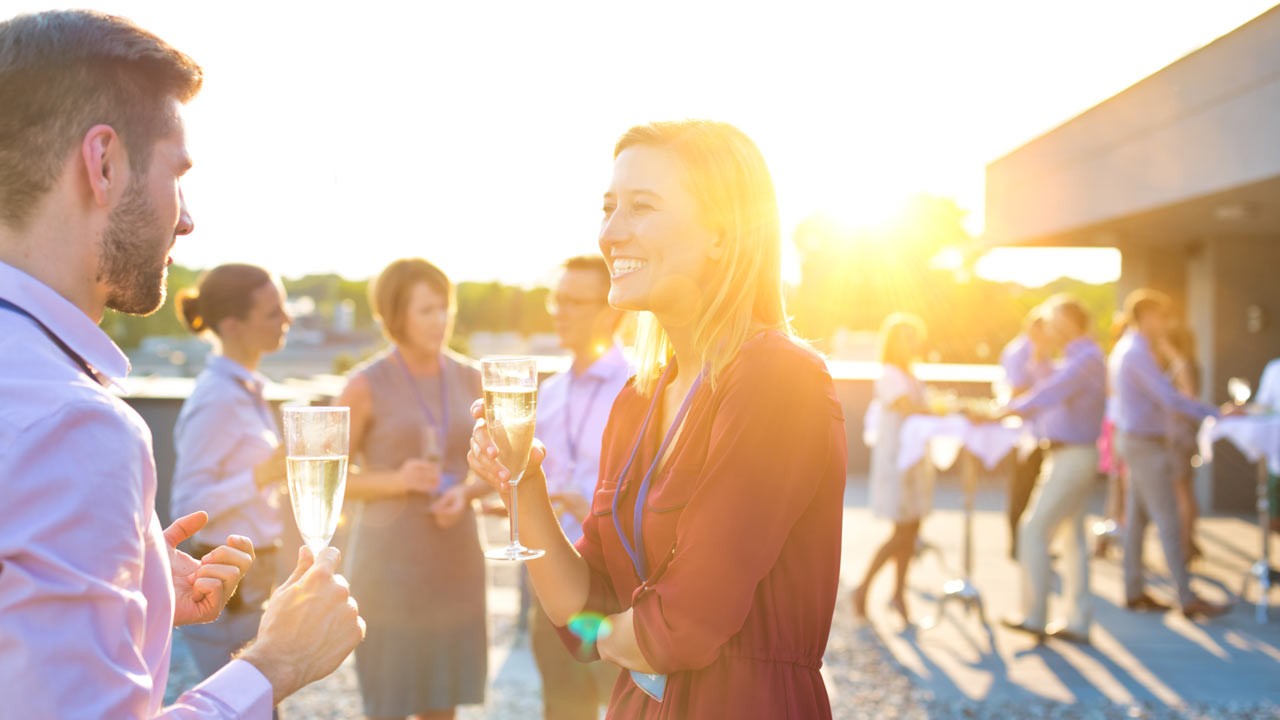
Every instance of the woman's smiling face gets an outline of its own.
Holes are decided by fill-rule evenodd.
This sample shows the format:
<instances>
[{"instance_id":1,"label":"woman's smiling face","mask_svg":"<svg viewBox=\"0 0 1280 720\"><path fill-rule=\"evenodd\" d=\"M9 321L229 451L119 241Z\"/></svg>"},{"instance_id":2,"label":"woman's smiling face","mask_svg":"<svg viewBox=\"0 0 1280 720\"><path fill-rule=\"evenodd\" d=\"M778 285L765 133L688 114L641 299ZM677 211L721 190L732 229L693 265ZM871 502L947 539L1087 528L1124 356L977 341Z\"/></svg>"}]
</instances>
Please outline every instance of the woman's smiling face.
<instances>
[{"instance_id":1,"label":"woman's smiling face","mask_svg":"<svg viewBox=\"0 0 1280 720\"><path fill-rule=\"evenodd\" d=\"M686 188L686 171L675 155L661 148L635 144L623 150L616 158L611 184L605 195L599 246L610 267L612 279L609 301L614 307L630 310L649 310L659 315L689 312L688 301L700 296L708 285L714 263L721 255L720 238L703 221L697 199Z\"/></svg>"}]
</instances>

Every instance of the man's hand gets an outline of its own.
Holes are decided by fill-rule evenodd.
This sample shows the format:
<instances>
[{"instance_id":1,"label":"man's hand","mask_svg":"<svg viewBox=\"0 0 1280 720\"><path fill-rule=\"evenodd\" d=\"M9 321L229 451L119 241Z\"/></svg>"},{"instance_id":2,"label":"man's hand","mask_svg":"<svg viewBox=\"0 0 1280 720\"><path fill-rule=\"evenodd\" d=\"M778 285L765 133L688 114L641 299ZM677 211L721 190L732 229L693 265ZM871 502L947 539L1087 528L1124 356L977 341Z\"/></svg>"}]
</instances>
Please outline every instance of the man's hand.
<instances>
[{"instance_id":1,"label":"man's hand","mask_svg":"<svg viewBox=\"0 0 1280 720\"><path fill-rule=\"evenodd\" d=\"M251 539L234 535L228 537L228 544L217 548L198 560L177 549L177 545L189 538L207 523L208 515L201 511L180 518L163 532L170 551L172 578L176 600L173 626L212 622L216 619L253 563L254 549Z\"/></svg>"},{"instance_id":2,"label":"man's hand","mask_svg":"<svg viewBox=\"0 0 1280 720\"><path fill-rule=\"evenodd\" d=\"M447 490L431 504L430 510L433 514L438 525L443 528L450 528L459 521L470 502L465 486L458 485Z\"/></svg>"},{"instance_id":3,"label":"man's hand","mask_svg":"<svg viewBox=\"0 0 1280 720\"><path fill-rule=\"evenodd\" d=\"M257 640L239 657L255 666L272 684L276 704L302 687L331 673L365 637L365 625L345 578L335 572L341 554L334 548L326 548L316 560L305 546L300 549L298 564L290 577L271 597L259 628Z\"/></svg>"}]
</instances>

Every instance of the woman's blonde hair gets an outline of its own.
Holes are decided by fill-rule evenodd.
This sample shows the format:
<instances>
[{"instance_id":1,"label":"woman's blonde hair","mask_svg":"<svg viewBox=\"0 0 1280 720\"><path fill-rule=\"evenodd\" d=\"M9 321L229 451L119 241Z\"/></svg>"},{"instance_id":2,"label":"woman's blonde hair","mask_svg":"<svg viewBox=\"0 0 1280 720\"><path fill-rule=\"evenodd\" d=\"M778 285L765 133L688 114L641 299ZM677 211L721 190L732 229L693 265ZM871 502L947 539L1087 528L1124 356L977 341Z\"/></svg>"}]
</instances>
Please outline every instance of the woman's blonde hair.
<instances>
[{"instance_id":1,"label":"woman's blonde hair","mask_svg":"<svg viewBox=\"0 0 1280 720\"><path fill-rule=\"evenodd\" d=\"M665 150L677 157L687 172L686 187L695 198L704 225L720 235L724 251L723 259L714 265L701 312L694 322L693 343L708 383L713 384L755 329L772 328L793 335L784 307L781 266L781 231L774 186L764 158L752 140L731 124L702 120L656 122L630 128L615 145L614 158L630 147L643 146ZM640 313L636 337L637 389L642 394L652 394L672 351L667 335L651 312Z\"/></svg>"},{"instance_id":2,"label":"woman's blonde hair","mask_svg":"<svg viewBox=\"0 0 1280 720\"><path fill-rule=\"evenodd\" d=\"M917 358L905 341L910 336L922 343L927 336L926 325L920 317L910 313L894 312L887 316L881 326L879 338L879 355L881 363L909 370L910 366Z\"/></svg>"}]
</instances>

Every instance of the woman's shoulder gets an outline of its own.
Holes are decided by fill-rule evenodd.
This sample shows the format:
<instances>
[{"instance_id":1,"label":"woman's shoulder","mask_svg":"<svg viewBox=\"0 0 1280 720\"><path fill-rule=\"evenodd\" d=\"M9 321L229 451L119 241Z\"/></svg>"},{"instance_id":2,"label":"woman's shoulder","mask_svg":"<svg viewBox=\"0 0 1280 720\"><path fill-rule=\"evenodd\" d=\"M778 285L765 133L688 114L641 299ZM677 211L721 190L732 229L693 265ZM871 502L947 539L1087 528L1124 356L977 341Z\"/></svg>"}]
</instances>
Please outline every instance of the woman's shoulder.
<instances>
[{"instance_id":1,"label":"woman's shoulder","mask_svg":"<svg viewBox=\"0 0 1280 720\"><path fill-rule=\"evenodd\" d=\"M445 349L441 354L445 362L466 373L479 376L479 362L465 355L449 349Z\"/></svg>"},{"instance_id":2,"label":"woman's shoulder","mask_svg":"<svg viewBox=\"0 0 1280 720\"><path fill-rule=\"evenodd\" d=\"M358 376L362 376L368 379L371 374L375 375L380 372L388 365L393 349L388 347L377 352L353 366L347 373L348 380Z\"/></svg>"},{"instance_id":3,"label":"woman's shoulder","mask_svg":"<svg viewBox=\"0 0 1280 720\"><path fill-rule=\"evenodd\" d=\"M733 363L727 368L726 377L758 377L762 376L775 377L777 373L786 373L787 378L795 378L797 374L829 378L829 372L824 357L802 340L780 331L766 331L757 334L744 343Z\"/></svg>"}]
</instances>

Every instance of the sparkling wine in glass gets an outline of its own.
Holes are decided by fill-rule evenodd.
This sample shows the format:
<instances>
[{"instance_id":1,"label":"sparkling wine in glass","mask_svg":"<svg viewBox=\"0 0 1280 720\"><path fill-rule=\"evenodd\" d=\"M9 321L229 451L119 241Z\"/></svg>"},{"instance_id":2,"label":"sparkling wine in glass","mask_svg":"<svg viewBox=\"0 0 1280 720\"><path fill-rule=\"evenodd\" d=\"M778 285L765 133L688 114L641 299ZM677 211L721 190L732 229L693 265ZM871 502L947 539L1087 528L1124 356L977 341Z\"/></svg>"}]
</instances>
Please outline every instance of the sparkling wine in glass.
<instances>
[{"instance_id":1,"label":"sparkling wine in glass","mask_svg":"<svg viewBox=\"0 0 1280 720\"><path fill-rule=\"evenodd\" d=\"M1251 398L1252 390L1250 384L1246 379L1238 377L1233 377L1228 379L1227 384L1227 391L1233 402L1237 406L1242 406Z\"/></svg>"},{"instance_id":2,"label":"sparkling wine in glass","mask_svg":"<svg viewBox=\"0 0 1280 720\"><path fill-rule=\"evenodd\" d=\"M289 492L296 522L303 539L315 555L327 547L336 529L341 511L347 475L349 440L349 409L345 407L285 407L283 413Z\"/></svg>"},{"instance_id":3,"label":"sparkling wine in glass","mask_svg":"<svg viewBox=\"0 0 1280 720\"><path fill-rule=\"evenodd\" d=\"M527 548L520 544L518 533L518 485L527 466L535 429L537 393L537 373L535 359L526 357L482 360L481 365L486 424L491 437L498 449L498 460L510 473L510 544L505 548L487 552L486 557L496 560L519 562L541 557L545 550Z\"/></svg>"}]
</instances>

